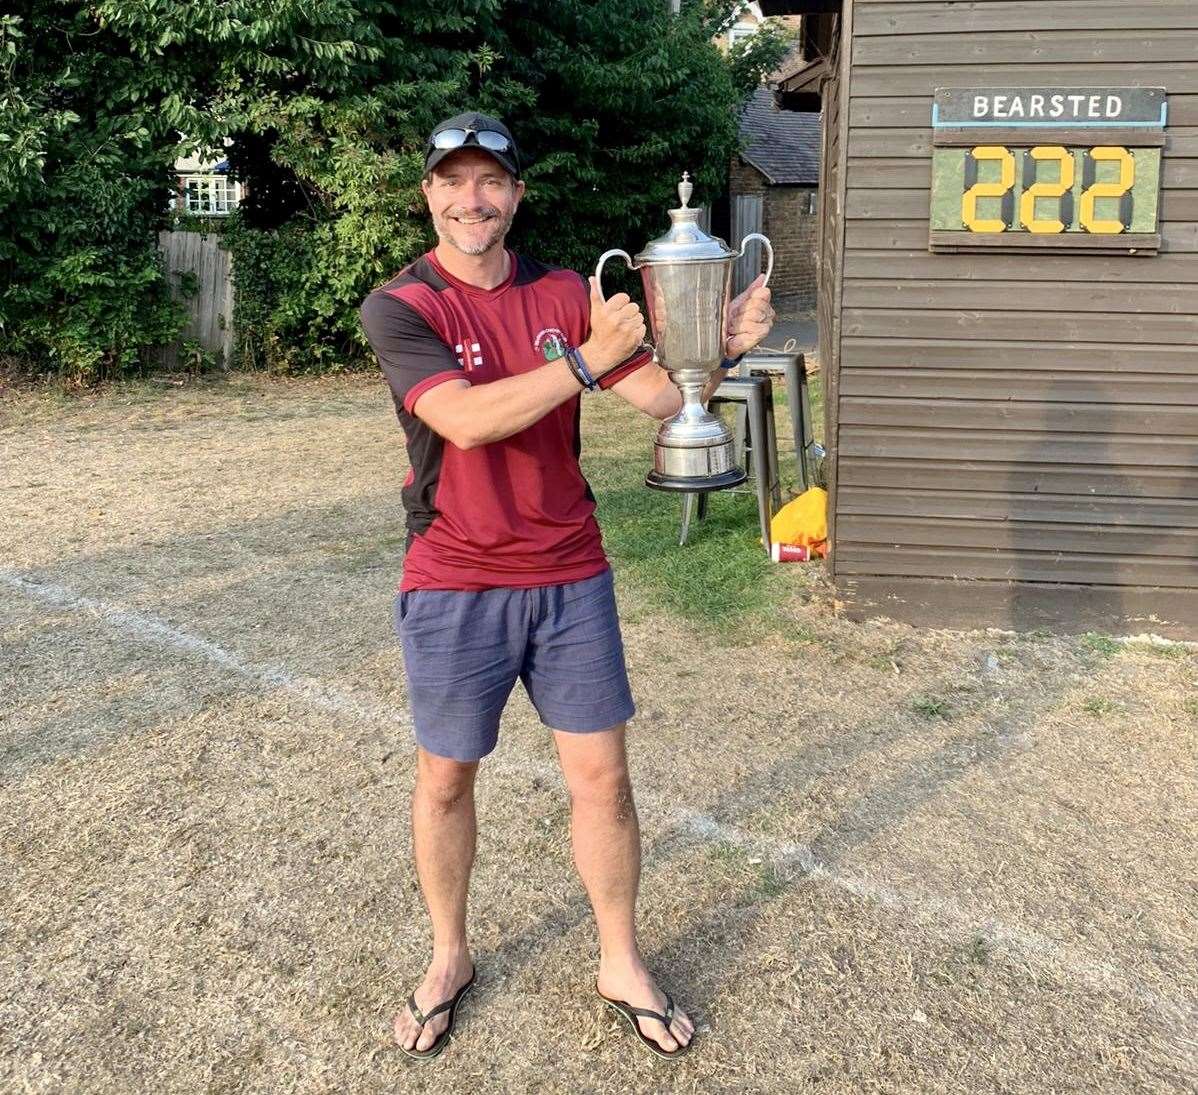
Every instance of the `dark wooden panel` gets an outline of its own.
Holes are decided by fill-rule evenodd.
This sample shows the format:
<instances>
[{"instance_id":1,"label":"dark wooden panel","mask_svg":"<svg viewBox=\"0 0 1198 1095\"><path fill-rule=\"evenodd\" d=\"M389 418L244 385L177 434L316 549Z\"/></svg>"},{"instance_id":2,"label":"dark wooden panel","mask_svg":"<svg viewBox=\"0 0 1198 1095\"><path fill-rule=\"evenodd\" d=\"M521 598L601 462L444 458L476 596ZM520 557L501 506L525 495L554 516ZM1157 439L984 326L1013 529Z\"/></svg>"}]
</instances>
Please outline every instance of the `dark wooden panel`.
<instances>
[{"instance_id":1,"label":"dark wooden panel","mask_svg":"<svg viewBox=\"0 0 1198 1095\"><path fill-rule=\"evenodd\" d=\"M1191 127L1179 127L1166 132L1147 130L1058 130L1045 135L1033 130L941 130L935 133L929 125L923 127L901 128L856 127L851 130L848 150L850 156L861 158L918 159L930 156L934 146L972 146L980 144L997 144L1021 147L1042 143L1062 144L1072 148L1108 144L1136 147L1166 146L1167 155L1177 158L1198 158L1198 133Z\"/></svg>"},{"instance_id":2,"label":"dark wooden panel","mask_svg":"<svg viewBox=\"0 0 1198 1095\"><path fill-rule=\"evenodd\" d=\"M1026 458L1021 461L975 461L942 454L938 459L903 459L855 456L842 460L841 483L843 487L908 490L915 484L943 484L947 481L953 490L1037 496L1062 495L1111 499L1117 507L1130 505L1137 509L1148 506L1155 500L1198 501L1198 478L1190 469L1152 466L1138 461L1134 466L1105 462L1095 465L1035 462Z\"/></svg>"},{"instance_id":3,"label":"dark wooden panel","mask_svg":"<svg viewBox=\"0 0 1198 1095\"><path fill-rule=\"evenodd\" d=\"M889 249L913 250L922 246L926 248L929 242L928 221L898 220L891 223L852 219L847 221L845 245L849 249ZM1177 222L1161 226L1162 235L1161 252L1198 253L1198 222ZM1152 256L1146 252L1141 254L1139 261L1151 261ZM979 261L988 261L987 256L982 256Z\"/></svg>"},{"instance_id":4,"label":"dark wooden panel","mask_svg":"<svg viewBox=\"0 0 1198 1095\"><path fill-rule=\"evenodd\" d=\"M973 256L930 254L923 248L914 251L869 250L850 251L845 258L845 274L847 278L929 279L1035 281L1069 282L1074 281L1091 281L1098 284L1151 282L1198 284L1198 256L1191 254L1160 255L1146 261L1137 257L1039 256L1033 264L1023 259L989 255L983 263ZM850 201L869 197L878 192L855 191L850 196Z\"/></svg>"},{"instance_id":5,"label":"dark wooden panel","mask_svg":"<svg viewBox=\"0 0 1198 1095\"><path fill-rule=\"evenodd\" d=\"M1198 292L1193 285L1140 284L1124 282L1110 285L1084 281L1060 284L1048 289L1038 282L937 280L922 281L883 279L846 280L844 298L845 307L928 309L958 309L981 308L992 311L1015 311L1141 313L1191 314L1198 311Z\"/></svg>"},{"instance_id":6,"label":"dark wooden panel","mask_svg":"<svg viewBox=\"0 0 1198 1095\"><path fill-rule=\"evenodd\" d=\"M929 95L900 97L876 96L854 98L850 103L851 123L854 128L913 128L930 127L933 96ZM1178 127L1198 127L1198 95L1181 95L1171 94L1168 98L1168 112L1169 132L1175 132Z\"/></svg>"},{"instance_id":7,"label":"dark wooden panel","mask_svg":"<svg viewBox=\"0 0 1198 1095\"><path fill-rule=\"evenodd\" d=\"M858 35L912 35L968 32L972 34L995 31L1031 31L1096 27L1112 30L1198 29L1198 6L1191 0L1159 0L1155 3L1131 2L1118 0L1080 5L1023 0L963 4L949 0L933 3L859 1L856 19Z\"/></svg>"},{"instance_id":8,"label":"dark wooden panel","mask_svg":"<svg viewBox=\"0 0 1198 1095\"><path fill-rule=\"evenodd\" d=\"M1143 554L1096 555L1070 551L1035 551L1030 541L1026 549L1013 554L1010 547L998 549L901 545L859 545L843 532L838 542L838 573L843 576L857 575L961 578L970 579L1161 586L1185 589L1198 588L1198 559L1181 557L1161 558ZM1103 536L1094 535L1093 542L1110 536L1109 530L1103 530ZM845 518L846 525L855 519Z\"/></svg>"},{"instance_id":9,"label":"dark wooden panel","mask_svg":"<svg viewBox=\"0 0 1198 1095\"><path fill-rule=\"evenodd\" d=\"M956 431L949 429L907 429L899 431L884 427L842 425L839 434L840 458L844 461L857 456L872 458L944 460L949 453L953 462L1031 462L1102 465L1106 463L1133 466L1141 464L1183 470L1189 475L1198 464L1198 439L1154 436L1068 436L1040 431Z\"/></svg>"},{"instance_id":10,"label":"dark wooden panel","mask_svg":"<svg viewBox=\"0 0 1198 1095\"><path fill-rule=\"evenodd\" d=\"M999 63L992 60L951 64L935 61L904 67L897 58L888 58L876 65L860 65L853 71L852 96L930 96L936 87L977 87L982 73L985 85L996 87L1040 86L1045 81L1046 72L1051 71L1052 81L1060 86L1164 86L1171 94L1198 95L1198 66L1184 61L1143 64L1148 60L1130 51L1128 39L1124 34L1113 45L1115 51L1107 61L1096 60L1090 63L1071 63L1044 58L1040 63ZM963 35L956 48L969 49L969 43L978 44L977 40Z\"/></svg>"},{"instance_id":11,"label":"dark wooden panel","mask_svg":"<svg viewBox=\"0 0 1198 1095\"><path fill-rule=\"evenodd\" d=\"M1005 554L1009 566L1020 552L1049 553L1057 552L1102 559L1108 556L1144 558L1172 566L1179 559L1187 562L1193 586L1198 587L1198 531L1188 528L1178 529L1154 527L1146 523L1139 526L1111 526L1058 523L1040 520L1016 521L983 520L870 514L865 517L840 511L842 562L848 545L920 548L974 549ZM1017 577L1012 571L1002 576Z\"/></svg>"},{"instance_id":12,"label":"dark wooden panel","mask_svg":"<svg viewBox=\"0 0 1198 1095\"><path fill-rule=\"evenodd\" d=\"M1127 86L1127 75L1132 65L1139 66L1137 74L1147 74L1144 66L1162 63L1191 63L1198 54L1198 31L1182 30L1135 35L1098 29L1055 31L1000 31L981 36L973 33L964 10L956 24L960 34L857 36L853 44L853 61L856 68L872 66L939 66L969 64L989 69L1000 64L1026 65L1030 60L1038 60L1046 67L1051 65L1055 75L1058 67L1078 62L1094 63L1115 62L1124 65L1125 77L1110 86ZM1007 86L1006 82L987 79L988 86ZM1108 80L1096 78L1092 86L1107 86ZM957 86L940 79L939 86ZM1172 86L1163 80L1153 86Z\"/></svg>"},{"instance_id":13,"label":"dark wooden panel","mask_svg":"<svg viewBox=\"0 0 1198 1095\"><path fill-rule=\"evenodd\" d=\"M929 419L929 406L926 400L884 397L849 397L842 394L840 401L840 426L892 427L897 430L928 427L931 423L942 423L953 430L1043 432L1097 435L1101 436L1146 434L1184 438L1192 442L1194 455L1198 458L1198 406L1115 405L1098 402L1047 402L955 399L943 398L936 402L934 419Z\"/></svg>"},{"instance_id":14,"label":"dark wooden panel","mask_svg":"<svg viewBox=\"0 0 1198 1095\"><path fill-rule=\"evenodd\" d=\"M842 515L990 521L1046 522L1056 525L1076 524L1091 527L1128 527L1156 529L1198 530L1198 499L1153 499L1081 495L1016 493L1013 488L990 491L954 490L951 485L923 488L906 485L899 489L882 485L855 486L845 476L841 483L839 511ZM939 479L924 480L930 484L951 480L953 468L945 467ZM1193 537L1195 549L1198 553L1198 538Z\"/></svg>"},{"instance_id":15,"label":"dark wooden panel","mask_svg":"<svg viewBox=\"0 0 1198 1095\"><path fill-rule=\"evenodd\" d=\"M876 159L857 157L848 159L848 185L850 189L907 189L920 188L931 190L931 157L906 159L898 158ZM1198 189L1198 158L1170 158L1166 156L1162 168L1162 188L1167 189Z\"/></svg>"},{"instance_id":16,"label":"dark wooden panel","mask_svg":"<svg viewBox=\"0 0 1198 1095\"><path fill-rule=\"evenodd\" d=\"M927 216L930 206L930 193L925 189L910 188L894 190L858 189L849 192L847 200L847 216L857 219L917 219ZM1163 193L1159 216L1163 222L1198 221L1198 189L1188 190L1170 190Z\"/></svg>"},{"instance_id":17,"label":"dark wooden panel","mask_svg":"<svg viewBox=\"0 0 1198 1095\"><path fill-rule=\"evenodd\" d=\"M892 337L1008 339L1016 335L1052 342L1144 342L1198 347L1198 314L1184 315L1153 314L1141 316L1132 322L1122 315L1109 316L1065 314L1049 317L1037 312L998 312L955 310L931 310L915 313L894 309L843 308L842 329L845 336L886 335Z\"/></svg>"},{"instance_id":18,"label":"dark wooden panel","mask_svg":"<svg viewBox=\"0 0 1198 1095\"><path fill-rule=\"evenodd\" d=\"M953 253L1007 253L1040 255L1046 253L1079 252L1104 255L1123 254L1155 254L1161 249L1161 235L1157 233L1123 233L1116 235L1091 235L1084 233L1073 233L1051 236L1027 233L989 234L933 230L930 234L930 248L936 252Z\"/></svg>"},{"instance_id":19,"label":"dark wooden panel","mask_svg":"<svg viewBox=\"0 0 1198 1095\"><path fill-rule=\"evenodd\" d=\"M1075 634L1091 631L1119 634L1140 634L1147 631L1174 639L1198 639L1198 591L1129 586L1119 587L1046 583L903 578L897 579L857 576L836 582L848 619L884 616L918 626L954 627L971 629L985 626Z\"/></svg>"},{"instance_id":20,"label":"dark wooden panel","mask_svg":"<svg viewBox=\"0 0 1198 1095\"><path fill-rule=\"evenodd\" d=\"M906 366L947 369L991 369L1005 366L1015 369L1041 369L1061 371L1151 372L1198 377L1198 355L1192 346L1142 344L1130 347L1124 339L1109 343L1047 343L1026 338L1018 339L1006 338L983 341L958 336L947 339L935 339L924 336L901 339L885 331L874 336L843 338L841 349L844 367L900 368Z\"/></svg>"},{"instance_id":21,"label":"dark wooden panel","mask_svg":"<svg viewBox=\"0 0 1198 1095\"><path fill-rule=\"evenodd\" d=\"M991 355L995 359L989 368L930 369L914 365L904 366L900 360L881 368L855 368L842 358L841 393L843 397L894 397L929 402L946 399L1017 400L1035 403L1071 403L1084 402L1145 405L1177 403L1198 405L1198 361L1193 364L1194 376L1142 373L1082 371L1062 372L1048 354L1039 363L1039 370L1010 367L1023 364ZM1129 353L1127 365L1139 365Z\"/></svg>"}]
</instances>

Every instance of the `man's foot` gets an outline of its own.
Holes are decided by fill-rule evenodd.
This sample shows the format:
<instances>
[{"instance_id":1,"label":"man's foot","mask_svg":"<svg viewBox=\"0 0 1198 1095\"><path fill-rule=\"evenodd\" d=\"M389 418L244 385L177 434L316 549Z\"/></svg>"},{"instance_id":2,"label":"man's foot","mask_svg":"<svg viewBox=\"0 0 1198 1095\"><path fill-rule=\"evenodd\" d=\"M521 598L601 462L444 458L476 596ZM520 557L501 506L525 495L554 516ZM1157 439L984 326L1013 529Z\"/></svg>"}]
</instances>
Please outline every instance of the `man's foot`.
<instances>
[{"instance_id":1,"label":"man's foot","mask_svg":"<svg viewBox=\"0 0 1198 1095\"><path fill-rule=\"evenodd\" d=\"M643 963L637 962L619 966L601 962L597 985L598 993L611 1000L621 1001L633 1007L664 1014L667 1008L666 994L661 990ZM688 1046L694 1034L694 1025L684 1011L676 1007L668 1028L661 1022L644 1016L633 1017L643 1035L655 1043L667 1054Z\"/></svg>"},{"instance_id":2,"label":"man's foot","mask_svg":"<svg viewBox=\"0 0 1198 1095\"><path fill-rule=\"evenodd\" d=\"M445 960L436 959L430 964L423 981L413 994L418 1009L423 1013L427 1013L443 1002L451 1000L472 977L473 964L468 951L462 951ZM450 1024L450 1012L444 1011L428 1020L422 1027L406 1004L395 1016L393 1025L395 1042L406 1050L427 1051Z\"/></svg>"}]
</instances>

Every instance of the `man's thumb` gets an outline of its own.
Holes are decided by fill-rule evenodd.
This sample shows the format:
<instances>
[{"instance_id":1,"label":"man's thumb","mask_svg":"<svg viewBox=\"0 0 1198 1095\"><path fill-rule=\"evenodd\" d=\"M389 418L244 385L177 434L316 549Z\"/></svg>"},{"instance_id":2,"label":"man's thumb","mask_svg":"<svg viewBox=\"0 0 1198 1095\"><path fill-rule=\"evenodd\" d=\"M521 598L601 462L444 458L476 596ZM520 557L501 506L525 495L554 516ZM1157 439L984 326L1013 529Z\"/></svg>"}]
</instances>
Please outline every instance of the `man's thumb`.
<instances>
[{"instance_id":1,"label":"man's thumb","mask_svg":"<svg viewBox=\"0 0 1198 1095\"><path fill-rule=\"evenodd\" d=\"M590 295L592 303L603 303L603 298L598 279L592 274L588 279L590 287Z\"/></svg>"}]
</instances>

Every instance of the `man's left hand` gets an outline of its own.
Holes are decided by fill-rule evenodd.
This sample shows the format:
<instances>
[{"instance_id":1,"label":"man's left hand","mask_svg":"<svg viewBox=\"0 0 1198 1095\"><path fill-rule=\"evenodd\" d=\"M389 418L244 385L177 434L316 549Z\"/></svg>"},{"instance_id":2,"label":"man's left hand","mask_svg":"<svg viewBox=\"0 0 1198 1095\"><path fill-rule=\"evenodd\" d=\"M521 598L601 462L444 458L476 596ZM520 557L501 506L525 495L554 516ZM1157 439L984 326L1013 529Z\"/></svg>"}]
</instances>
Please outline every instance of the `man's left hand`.
<instances>
[{"instance_id":1,"label":"man's left hand","mask_svg":"<svg viewBox=\"0 0 1198 1095\"><path fill-rule=\"evenodd\" d=\"M764 286L765 276L759 275L750 286L730 303L727 318L727 337L725 343L725 356L735 358L757 346L769 334L775 319L775 313L771 305L771 290Z\"/></svg>"}]
</instances>

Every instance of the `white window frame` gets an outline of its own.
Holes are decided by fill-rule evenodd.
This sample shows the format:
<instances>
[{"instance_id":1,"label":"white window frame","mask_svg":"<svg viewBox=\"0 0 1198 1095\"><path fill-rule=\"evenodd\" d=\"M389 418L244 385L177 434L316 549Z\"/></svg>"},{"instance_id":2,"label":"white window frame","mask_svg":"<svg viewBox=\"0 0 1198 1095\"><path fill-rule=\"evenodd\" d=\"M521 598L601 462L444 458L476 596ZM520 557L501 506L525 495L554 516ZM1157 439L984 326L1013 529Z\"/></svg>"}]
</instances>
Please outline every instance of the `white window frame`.
<instances>
[{"instance_id":1,"label":"white window frame","mask_svg":"<svg viewBox=\"0 0 1198 1095\"><path fill-rule=\"evenodd\" d=\"M224 174L212 173L193 173L180 176L184 211L189 214L204 216L224 216L230 214L241 202L241 185Z\"/></svg>"}]
</instances>

